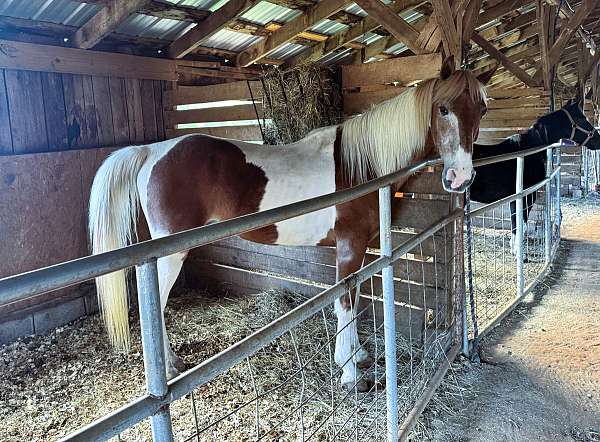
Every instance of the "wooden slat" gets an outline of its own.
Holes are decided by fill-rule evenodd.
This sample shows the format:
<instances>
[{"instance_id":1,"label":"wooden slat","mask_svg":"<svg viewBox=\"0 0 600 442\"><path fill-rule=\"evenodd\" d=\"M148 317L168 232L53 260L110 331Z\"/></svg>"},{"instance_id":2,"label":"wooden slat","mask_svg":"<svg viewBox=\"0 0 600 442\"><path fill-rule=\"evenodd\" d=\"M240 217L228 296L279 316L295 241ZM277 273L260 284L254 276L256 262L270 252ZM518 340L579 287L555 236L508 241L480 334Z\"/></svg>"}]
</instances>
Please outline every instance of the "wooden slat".
<instances>
[{"instance_id":1,"label":"wooden slat","mask_svg":"<svg viewBox=\"0 0 600 442\"><path fill-rule=\"evenodd\" d=\"M419 229L423 229L446 216L448 213L448 202L437 200L423 200L400 198L395 198L392 204L392 224L402 228L409 227Z\"/></svg>"},{"instance_id":2,"label":"wooden slat","mask_svg":"<svg viewBox=\"0 0 600 442\"><path fill-rule=\"evenodd\" d=\"M437 171L435 172L421 172L414 175L399 189L399 192L407 193L430 194L443 195L445 196L449 194L443 189L441 177L441 172Z\"/></svg>"},{"instance_id":3,"label":"wooden slat","mask_svg":"<svg viewBox=\"0 0 600 442\"><path fill-rule=\"evenodd\" d=\"M179 111L167 111L167 120L169 127L173 127L177 124L190 123L217 122L230 121L249 120L258 119L253 105L247 105L233 106L220 108L198 109ZM262 107L259 103L256 108L259 112L259 117L262 118Z\"/></svg>"},{"instance_id":4,"label":"wooden slat","mask_svg":"<svg viewBox=\"0 0 600 442\"><path fill-rule=\"evenodd\" d=\"M113 146L115 142L112 111L110 97L109 79L106 77L93 76L92 80L96 118L98 130L98 141L99 145L104 147Z\"/></svg>"},{"instance_id":5,"label":"wooden slat","mask_svg":"<svg viewBox=\"0 0 600 442\"><path fill-rule=\"evenodd\" d=\"M81 76L83 91L84 113L85 117L84 121L85 129L82 133L84 136L82 139L82 147L99 147L98 136L98 127L97 114L94 100L93 87L93 81L91 76Z\"/></svg>"},{"instance_id":6,"label":"wooden slat","mask_svg":"<svg viewBox=\"0 0 600 442\"><path fill-rule=\"evenodd\" d=\"M5 81L5 73L3 69L0 69L0 155L4 155L13 153L12 137L11 132L10 119Z\"/></svg>"},{"instance_id":7,"label":"wooden slat","mask_svg":"<svg viewBox=\"0 0 600 442\"><path fill-rule=\"evenodd\" d=\"M130 142L135 143L140 143L144 141L144 124L142 112L142 103L140 87L140 80L134 79L125 79L125 89L127 110Z\"/></svg>"},{"instance_id":8,"label":"wooden slat","mask_svg":"<svg viewBox=\"0 0 600 442\"><path fill-rule=\"evenodd\" d=\"M65 103L63 88L62 75L54 73L41 73L41 78L45 111L44 112L46 124L48 140L48 148L52 151L63 150L68 148L68 144Z\"/></svg>"},{"instance_id":9,"label":"wooden slat","mask_svg":"<svg viewBox=\"0 0 600 442\"><path fill-rule=\"evenodd\" d=\"M40 72L5 70L5 77L6 90L8 98L8 107L10 111L10 123L14 153L28 153L46 151L48 147L46 124L44 116L44 105Z\"/></svg>"},{"instance_id":10,"label":"wooden slat","mask_svg":"<svg viewBox=\"0 0 600 442\"><path fill-rule=\"evenodd\" d=\"M490 120L482 119L480 126L482 128L493 128L504 129L508 128L519 129L526 129L530 127L534 120L517 119L513 120Z\"/></svg>"},{"instance_id":11,"label":"wooden slat","mask_svg":"<svg viewBox=\"0 0 600 442\"><path fill-rule=\"evenodd\" d=\"M149 3L149 0L107 0L104 7L102 8L81 27L76 33L74 37L75 45L80 48L87 49L94 47L97 43L114 30L130 15Z\"/></svg>"},{"instance_id":12,"label":"wooden slat","mask_svg":"<svg viewBox=\"0 0 600 442\"><path fill-rule=\"evenodd\" d=\"M172 105L180 105L221 101L236 100L247 100L251 99L251 95L256 99L262 95L262 87L260 82L253 81L249 82L250 88L247 81L237 82L205 86L179 86L173 91ZM250 92L251 88L252 94Z\"/></svg>"},{"instance_id":13,"label":"wooden slat","mask_svg":"<svg viewBox=\"0 0 600 442\"><path fill-rule=\"evenodd\" d=\"M399 87L397 88L390 88L383 90L369 92L349 93L343 94L343 110L346 115L350 115L363 112L375 105L391 98L395 97L404 91L406 88Z\"/></svg>"},{"instance_id":14,"label":"wooden slat","mask_svg":"<svg viewBox=\"0 0 600 442\"><path fill-rule=\"evenodd\" d=\"M487 93L490 98L509 98L532 97L549 97L549 92L544 90L540 88L518 88L513 89L493 88L489 88Z\"/></svg>"},{"instance_id":15,"label":"wooden slat","mask_svg":"<svg viewBox=\"0 0 600 442\"><path fill-rule=\"evenodd\" d=\"M462 49L461 44L462 34L460 37L454 19L454 15L448 0L432 0L432 4L434 8L434 12L439 25L444 43L447 49L446 53L454 55L455 60L460 64L460 60L462 55ZM454 4L465 3L458 0L455 0ZM464 10L461 10L461 21Z\"/></svg>"},{"instance_id":16,"label":"wooden slat","mask_svg":"<svg viewBox=\"0 0 600 442\"><path fill-rule=\"evenodd\" d=\"M434 287L443 288L447 286L446 277L446 265L441 262L427 262L411 259L398 259L393 265L393 269L394 277L401 279L422 283ZM379 255L372 253L365 254L365 265L379 258Z\"/></svg>"},{"instance_id":17,"label":"wooden slat","mask_svg":"<svg viewBox=\"0 0 600 442\"><path fill-rule=\"evenodd\" d=\"M200 45L202 41L210 37L223 28L227 26L239 15L253 6L257 2L254 0L230 0L210 15L199 25L189 30L170 45L168 50L170 58L181 58L188 54Z\"/></svg>"},{"instance_id":18,"label":"wooden slat","mask_svg":"<svg viewBox=\"0 0 600 442\"><path fill-rule=\"evenodd\" d=\"M497 109L502 109L531 108L535 108L547 110L549 106L548 100L544 98L540 97L541 98L524 98L490 99L487 104L488 110Z\"/></svg>"},{"instance_id":19,"label":"wooden slat","mask_svg":"<svg viewBox=\"0 0 600 442\"><path fill-rule=\"evenodd\" d=\"M422 308L438 308L446 305L447 301L445 290L436 289L432 287L424 286L394 279L394 298L396 302L401 302ZM381 296L382 292L382 281L380 276L377 275L372 278L374 291L376 295ZM371 281L369 280L361 284L361 293L371 293Z\"/></svg>"},{"instance_id":20,"label":"wooden slat","mask_svg":"<svg viewBox=\"0 0 600 442\"><path fill-rule=\"evenodd\" d=\"M112 77L109 80L109 84L111 108L114 138L116 145L121 145L129 143L130 139L125 89L124 80L125 79Z\"/></svg>"},{"instance_id":21,"label":"wooden slat","mask_svg":"<svg viewBox=\"0 0 600 442\"><path fill-rule=\"evenodd\" d=\"M365 85L380 84L386 84L396 82L404 85L427 78L432 78L438 76L440 72L442 60L441 54L430 54L404 57L377 62L359 65L348 65L342 67L342 88L353 88Z\"/></svg>"},{"instance_id":22,"label":"wooden slat","mask_svg":"<svg viewBox=\"0 0 600 442\"><path fill-rule=\"evenodd\" d=\"M86 139L85 114L85 109L82 77L77 75L69 74L63 74L63 82L65 105L67 120L68 134L68 145L71 149L83 147L83 140Z\"/></svg>"},{"instance_id":23,"label":"wooden slat","mask_svg":"<svg viewBox=\"0 0 600 442\"><path fill-rule=\"evenodd\" d=\"M17 69L48 72L67 73L147 79L176 80L175 62L171 60L95 51L18 42L6 40L0 40L0 45L3 49L0 53L0 68Z\"/></svg>"},{"instance_id":24,"label":"wooden slat","mask_svg":"<svg viewBox=\"0 0 600 442\"><path fill-rule=\"evenodd\" d=\"M169 129L167 132L167 138L172 138L188 134L204 134L219 137L247 141L262 141L262 136L258 125L247 125L243 126L233 126L213 127L203 128L181 129Z\"/></svg>"},{"instance_id":25,"label":"wooden slat","mask_svg":"<svg viewBox=\"0 0 600 442\"><path fill-rule=\"evenodd\" d=\"M154 87L152 80L140 80L140 87L142 106L142 110L144 133L144 142L153 142L157 140L158 136L156 114L155 104Z\"/></svg>"},{"instance_id":26,"label":"wooden slat","mask_svg":"<svg viewBox=\"0 0 600 442\"><path fill-rule=\"evenodd\" d=\"M164 118L163 95L163 91L164 85L162 81L154 80L154 99L156 120L157 136L157 140L164 140L166 137L166 130Z\"/></svg>"},{"instance_id":27,"label":"wooden slat","mask_svg":"<svg viewBox=\"0 0 600 442\"><path fill-rule=\"evenodd\" d=\"M540 116L547 112L540 109L523 108L517 109L495 109L489 110L483 119L488 121L493 120L497 120L516 119L521 118L524 120L531 120L536 119Z\"/></svg>"}]
</instances>

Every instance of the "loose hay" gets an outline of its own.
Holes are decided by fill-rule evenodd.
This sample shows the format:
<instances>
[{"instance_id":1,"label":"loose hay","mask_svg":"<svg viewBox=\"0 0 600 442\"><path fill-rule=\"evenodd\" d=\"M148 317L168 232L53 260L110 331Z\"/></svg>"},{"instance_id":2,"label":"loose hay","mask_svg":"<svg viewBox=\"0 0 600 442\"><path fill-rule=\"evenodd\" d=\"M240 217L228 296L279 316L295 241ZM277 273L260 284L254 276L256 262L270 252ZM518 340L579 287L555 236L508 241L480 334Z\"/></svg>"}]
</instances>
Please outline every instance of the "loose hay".
<instances>
[{"instance_id":1,"label":"loose hay","mask_svg":"<svg viewBox=\"0 0 600 442\"><path fill-rule=\"evenodd\" d=\"M261 438L265 440L299 440L303 434L306 439L317 430L314 440L343 440L357 436L362 440L385 439L385 394L379 386L376 393L364 394L348 393L339 388L339 375L332 359L333 348L325 345L334 335L336 323L332 309L328 308L305 322L277 340L244 363L239 364L170 407L176 440L245 440ZM55 440L121 406L144 392L143 364L137 318L132 318L132 351L128 355L114 353L109 347L100 319L94 316L77 321L71 325L57 329L48 336L27 337L0 349L0 440L6 441L39 440ZM241 297L217 298L203 293L188 292L183 296L172 299L167 310L167 324L174 349L189 363L196 364L216 354L304 301L302 296L271 292ZM410 409L440 361L423 356L421 349L399 338L398 343L400 406L402 414ZM361 338L372 356L378 354L367 376L380 377L384 375L382 330L373 337L373 321L364 320L360 330ZM121 434L122 441L150 440L149 422L145 421ZM199 429L209 427L197 437L193 401ZM300 363L307 364L303 372L293 375ZM301 401L307 401L301 411L295 409ZM259 420L256 416L258 394ZM232 412L246 403L238 412Z\"/></svg>"}]
</instances>

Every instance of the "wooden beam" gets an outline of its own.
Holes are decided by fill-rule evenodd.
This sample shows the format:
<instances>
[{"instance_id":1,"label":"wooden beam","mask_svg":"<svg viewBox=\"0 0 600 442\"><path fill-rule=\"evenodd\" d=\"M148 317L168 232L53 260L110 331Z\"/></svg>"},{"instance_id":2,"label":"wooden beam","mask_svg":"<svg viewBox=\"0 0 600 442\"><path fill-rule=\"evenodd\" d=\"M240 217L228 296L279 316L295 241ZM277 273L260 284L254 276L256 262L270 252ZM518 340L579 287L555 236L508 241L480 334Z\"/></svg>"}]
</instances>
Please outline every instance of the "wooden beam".
<instances>
[{"instance_id":1,"label":"wooden beam","mask_svg":"<svg viewBox=\"0 0 600 442\"><path fill-rule=\"evenodd\" d=\"M349 0L324 0L311 7L302 14L285 24L278 30L265 39L251 46L239 54L237 58L237 66L248 66L258 61L282 45L290 41L300 34L306 31L320 21L343 9L349 2Z\"/></svg>"},{"instance_id":2,"label":"wooden beam","mask_svg":"<svg viewBox=\"0 0 600 442\"><path fill-rule=\"evenodd\" d=\"M93 47L106 36L117 28L127 17L147 4L150 0L113 0L108 3L81 27L76 33L74 38L76 47L86 49Z\"/></svg>"},{"instance_id":3,"label":"wooden beam","mask_svg":"<svg viewBox=\"0 0 600 442\"><path fill-rule=\"evenodd\" d=\"M595 66L596 67L600 61L600 49L599 47L596 51L596 52L587 65L584 72L584 76L583 78L587 80L591 74Z\"/></svg>"},{"instance_id":4,"label":"wooden beam","mask_svg":"<svg viewBox=\"0 0 600 442\"><path fill-rule=\"evenodd\" d=\"M504 67L528 86L533 87L540 86L534 79L515 63L513 62L493 45L482 37L475 31L472 36L472 41L479 45L484 50L499 62Z\"/></svg>"},{"instance_id":5,"label":"wooden beam","mask_svg":"<svg viewBox=\"0 0 600 442\"><path fill-rule=\"evenodd\" d=\"M542 0L536 0L536 15L539 34L538 34L540 47L544 88L549 91L551 87L551 70L549 56L549 33L550 15L551 11L549 6Z\"/></svg>"},{"instance_id":6,"label":"wooden beam","mask_svg":"<svg viewBox=\"0 0 600 442\"><path fill-rule=\"evenodd\" d=\"M316 61L325 55L338 49L351 42L355 39L368 32L372 32L379 28L380 24L369 15L346 30L337 33L329 37L326 41L305 50L287 61L286 64L289 68L303 62ZM421 0L400 0L391 4L390 7L395 14L400 13L419 5L424 2Z\"/></svg>"},{"instance_id":7,"label":"wooden beam","mask_svg":"<svg viewBox=\"0 0 600 442\"><path fill-rule=\"evenodd\" d=\"M198 25L188 31L176 40L169 46L168 53L171 58L181 58L191 52L201 44L201 42L210 37L223 28L233 22L238 15L243 13L255 4L257 0L231 0L214 12Z\"/></svg>"},{"instance_id":8,"label":"wooden beam","mask_svg":"<svg viewBox=\"0 0 600 442\"><path fill-rule=\"evenodd\" d=\"M458 32L454 19L454 15L449 3L448 0L432 0L432 4L434 8L435 17L441 31L442 39L448 55L453 55L456 64L460 66L462 59L461 37ZM455 4L460 2L460 0L455 0Z\"/></svg>"},{"instance_id":9,"label":"wooden beam","mask_svg":"<svg viewBox=\"0 0 600 442\"><path fill-rule=\"evenodd\" d=\"M576 12L569 20L567 24L563 28L558 38L548 53L549 65L550 69L554 68L558 63L565 47L570 40L577 31L580 25L594 7L594 0L583 0ZM534 75L536 81L541 78L543 71L541 64Z\"/></svg>"},{"instance_id":10,"label":"wooden beam","mask_svg":"<svg viewBox=\"0 0 600 442\"><path fill-rule=\"evenodd\" d=\"M419 34L414 28L398 15L388 6L383 3L379 0L357 0L357 4L365 10L368 14L385 28L399 41L403 43L415 54L422 54L426 52L416 44Z\"/></svg>"},{"instance_id":11,"label":"wooden beam","mask_svg":"<svg viewBox=\"0 0 600 442\"><path fill-rule=\"evenodd\" d=\"M478 23L482 25L499 18L509 13L514 11L519 8L530 4L534 0L503 0L503 1L492 7L486 9L479 17Z\"/></svg>"},{"instance_id":12,"label":"wooden beam","mask_svg":"<svg viewBox=\"0 0 600 442\"><path fill-rule=\"evenodd\" d=\"M202 22L210 13L209 11L198 9L194 7L169 3L165 1L152 0L137 11L138 13L165 19L194 22Z\"/></svg>"},{"instance_id":13,"label":"wooden beam","mask_svg":"<svg viewBox=\"0 0 600 442\"><path fill-rule=\"evenodd\" d=\"M0 39L0 68L49 72L67 73L144 79L167 80L176 81L177 77L175 66L175 62L171 60L112 53L17 42Z\"/></svg>"},{"instance_id":14,"label":"wooden beam","mask_svg":"<svg viewBox=\"0 0 600 442\"><path fill-rule=\"evenodd\" d=\"M477 26L479 19L482 4L483 0L470 0L463 18L463 27L461 43L463 45L468 44L474 31Z\"/></svg>"}]
</instances>

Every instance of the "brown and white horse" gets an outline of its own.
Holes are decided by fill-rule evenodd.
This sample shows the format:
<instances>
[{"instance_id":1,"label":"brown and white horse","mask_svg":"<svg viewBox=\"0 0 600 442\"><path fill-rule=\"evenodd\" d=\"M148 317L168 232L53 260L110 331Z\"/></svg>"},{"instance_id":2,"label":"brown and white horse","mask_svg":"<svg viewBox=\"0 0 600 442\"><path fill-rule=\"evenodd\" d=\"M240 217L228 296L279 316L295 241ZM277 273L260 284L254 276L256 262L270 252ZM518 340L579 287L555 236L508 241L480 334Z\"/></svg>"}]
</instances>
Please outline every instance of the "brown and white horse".
<instances>
[{"instance_id":1,"label":"brown and white horse","mask_svg":"<svg viewBox=\"0 0 600 442\"><path fill-rule=\"evenodd\" d=\"M123 247L135 239L135 222L140 204L153 238L326 194L391 173L414 162L440 154L444 161L443 184L447 191L462 192L472 182L473 170L471 159L473 140L477 138L480 119L486 108L485 87L468 71L454 71L451 60L446 60L439 78L427 80L395 97L340 125L315 130L299 142L277 148L195 134L148 145L127 147L112 154L98 170L93 184L90 201L89 224L93 253L99 253ZM361 268L368 243L378 234L378 195L374 193L359 199L285 221L243 234L242 238L265 244L336 246L338 280ZM97 278L98 297L110 339L117 348L128 349L129 343L127 287L124 270ZM335 302L339 333L336 340L335 360L342 368L341 384L353 385L360 375L356 364L367 361L369 355L359 345L350 294ZM159 283L163 312L172 286L180 271L187 251L158 259ZM168 378L175 377L185 365L171 350L167 332L163 329Z\"/></svg>"}]
</instances>

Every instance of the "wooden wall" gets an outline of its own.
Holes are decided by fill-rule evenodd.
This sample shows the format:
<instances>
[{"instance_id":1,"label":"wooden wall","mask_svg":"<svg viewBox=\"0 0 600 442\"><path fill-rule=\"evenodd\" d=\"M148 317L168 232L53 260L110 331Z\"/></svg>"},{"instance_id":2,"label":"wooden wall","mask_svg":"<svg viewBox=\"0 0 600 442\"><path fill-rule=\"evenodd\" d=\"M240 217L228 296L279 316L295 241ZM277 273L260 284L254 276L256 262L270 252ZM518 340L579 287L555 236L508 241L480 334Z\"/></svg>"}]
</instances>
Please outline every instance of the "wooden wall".
<instances>
[{"instance_id":1,"label":"wooden wall","mask_svg":"<svg viewBox=\"0 0 600 442\"><path fill-rule=\"evenodd\" d=\"M0 155L6 155L42 152L52 152L75 149L117 146L157 141L165 138L163 109L165 104L162 96L170 83L166 81L98 76L5 69L0 69Z\"/></svg>"}]
</instances>

